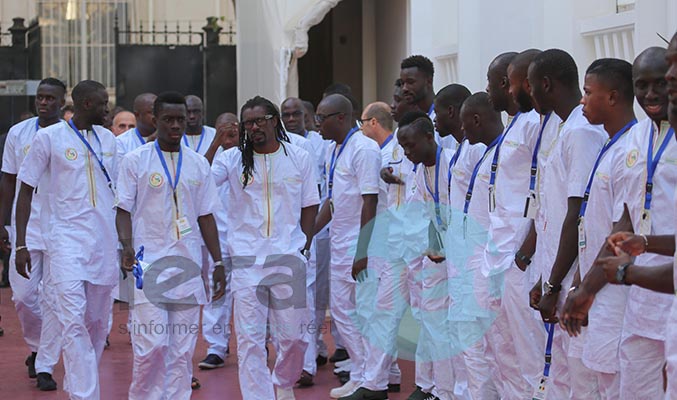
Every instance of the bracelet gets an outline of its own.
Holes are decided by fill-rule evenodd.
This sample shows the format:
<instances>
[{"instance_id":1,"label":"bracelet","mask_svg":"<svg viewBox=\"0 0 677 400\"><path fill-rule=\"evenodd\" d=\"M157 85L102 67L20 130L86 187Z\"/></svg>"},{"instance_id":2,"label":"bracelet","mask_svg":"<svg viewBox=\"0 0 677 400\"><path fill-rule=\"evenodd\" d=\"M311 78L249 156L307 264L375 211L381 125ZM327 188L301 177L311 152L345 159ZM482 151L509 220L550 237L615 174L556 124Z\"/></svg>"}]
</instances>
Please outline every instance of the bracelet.
<instances>
[{"instance_id":1,"label":"bracelet","mask_svg":"<svg viewBox=\"0 0 677 400\"><path fill-rule=\"evenodd\" d=\"M515 255L515 258L519 260L525 264L527 266L529 266L531 263L531 258L523 254L522 253L522 252L518 250Z\"/></svg>"},{"instance_id":2,"label":"bracelet","mask_svg":"<svg viewBox=\"0 0 677 400\"><path fill-rule=\"evenodd\" d=\"M223 267L224 265L222 261L220 260L218 261L216 261L213 266L215 267L219 267L219 266Z\"/></svg>"},{"instance_id":3,"label":"bracelet","mask_svg":"<svg viewBox=\"0 0 677 400\"><path fill-rule=\"evenodd\" d=\"M23 245L25 246L18 246L15 248L15 252L17 252L23 250L28 250L27 246Z\"/></svg>"},{"instance_id":4,"label":"bracelet","mask_svg":"<svg viewBox=\"0 0 677 400\"><path fill-rule=\"evenodd\" d=\"M644 241L644 249L643 253L646 253L649 245L648 239L646 235L642 234L640 234L640 236Z\"/></svg>"}]
</instances>

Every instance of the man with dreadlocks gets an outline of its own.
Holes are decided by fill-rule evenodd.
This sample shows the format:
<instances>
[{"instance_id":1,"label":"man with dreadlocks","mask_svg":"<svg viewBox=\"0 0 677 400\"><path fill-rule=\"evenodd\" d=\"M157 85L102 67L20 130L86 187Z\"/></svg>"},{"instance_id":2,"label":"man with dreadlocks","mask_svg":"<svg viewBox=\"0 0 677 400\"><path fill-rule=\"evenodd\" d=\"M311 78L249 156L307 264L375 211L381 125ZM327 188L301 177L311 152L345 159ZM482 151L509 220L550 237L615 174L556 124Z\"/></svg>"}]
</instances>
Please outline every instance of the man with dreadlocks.
<instances>
[{"instance_id":1,"label":"man with dreadlocks","mask_svg":"<svg viewBox=\"0 0 677 400\"><path fill-rule=\"evenodd\" d=\"M234 302L234 321L237 340L240 389L244 400L274 399L290 400L295 398L292 388L302 371L304 356L307 344L303 339L303 330L307 328L309 318L306 293L306 268L319 201L315 177L315 167L308 153L299 147L289 143L278 110L269 100L258 96L248 101L242 108L239 146L225 151L214 160L212 170L217 185L230 184L225 201L240 206L227 209L229 232L238 232L226 238L227 249L232 258L231 284ZM276 344L277 359L271 376L266 363L266 334L269 320L271 337Z\"/></svg>"}]
</instances>

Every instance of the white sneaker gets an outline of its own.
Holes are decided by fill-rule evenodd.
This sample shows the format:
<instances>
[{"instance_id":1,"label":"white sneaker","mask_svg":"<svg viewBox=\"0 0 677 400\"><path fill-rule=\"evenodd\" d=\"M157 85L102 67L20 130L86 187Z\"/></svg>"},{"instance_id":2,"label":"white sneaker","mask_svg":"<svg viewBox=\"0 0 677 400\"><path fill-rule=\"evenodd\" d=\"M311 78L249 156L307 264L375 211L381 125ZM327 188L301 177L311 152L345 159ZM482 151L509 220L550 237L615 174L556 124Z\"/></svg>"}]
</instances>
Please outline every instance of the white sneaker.
<instances>
[{"instance_id":1,"label":"white sneaker","mask_svg":"<svg viewBox=\"0 0 677 400\"><path fill-rule=\"evenodd\" d=\"M352 364L352 361L349 357L348 359L337 362L333 365L337 368Z\"/></svg>"},{"instance_id":2,"label":"white sneaker","mask_svg":"<svg viewBox=\"0 0 677 400\"><path fill-rule=\"evenodd\" d=\"M286 389L278 387L276 387L276 400L296 400L294 393L292 388L288 388Z\"/></svg>"},{"instance_id":3,"label":"white sneaker","mask_svg":"<svg viewBox=\"0 0 677 400\"><path fill-rule=\"evenodd\" d=\"M349 372L351 371L352 363L348 362L340 365L336 365L336 367L334 370L334 374L338 374L342 372Z\"/></svg>"},{"instance_id":4,"label":"white sneaker","mask_svg":"<svg viewBox=\"0 0 677 400\"><path fill-rule=\"evenodd\" d=\"M361 382L356 382L351 380L342 386L337 388L332 389L330 392L330 398L337 399L341 397L348 396L354 393L360 386Z\"/></svg>"}]
</instances>

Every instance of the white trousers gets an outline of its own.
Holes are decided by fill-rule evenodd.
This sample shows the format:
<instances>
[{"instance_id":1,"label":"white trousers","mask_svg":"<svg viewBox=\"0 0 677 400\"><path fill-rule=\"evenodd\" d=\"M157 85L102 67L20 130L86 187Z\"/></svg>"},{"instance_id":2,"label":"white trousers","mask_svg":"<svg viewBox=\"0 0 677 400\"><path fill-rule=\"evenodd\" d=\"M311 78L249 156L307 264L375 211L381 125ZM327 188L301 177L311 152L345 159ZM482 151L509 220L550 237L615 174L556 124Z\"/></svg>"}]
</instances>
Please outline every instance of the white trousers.
<instances>
[{"instance_id":1,"label":"white trousers","mask_svg":"<svg viewBox=\"0 0 677 400\"><path fill-rule=\"evenodd\" d=\"M316 273L315 294L315 320L319 327L319 331L317 335L317 354L324 356L329 356L327 346L323 339L322 334L328 330L332 336L334 343L336 349L345 349L342 339L335 325L333 318L327 322L327 312L330 302L330 291L331 241L327 229L315 236L314 240L316 248L314 255L316 264L315 269Z\"/></svg>"},{"instance_id":2,"label":"white trousers","mask_svg":"<svg viewBox=\"0 0 677 400\"><path fill-rule=\"evenodd\" d=\"M670 400L677 391L677 302L673 301L673 303L668 320L665 347L665 356L667 360L667 392L666 390L665 400Z\"/></svg>"},{"instance_id":3,"label":"white trousers","mask_svg":"<svg viewBox=\"0 0 677 400\"><path fill-rule=\"evenodd\" d=\"M364 387L371 390L386 390L389 383L394 384L401 384L401 373L397 364L397 336L401 320L409 304L408 268L404 260L398 259L386 265L381 272L375 299L375 303L369 324L371 333L367 342L367 354Z\"/></svg>"},{"instance_id":4,"label":"white trousers","mask_svg":"<svg viewBox=\"0 0 677 400\"><path fill-rule=\"evenodd\" d=\"M41 292L44 264L44 252L32 250L30 252L32 269L30 275L30 279L23 278L17 271L15 265L15 252L12 251L9 263L9 279L12 289L12 296L19 321L21 325L24 339L31 352L38 352L42 326L41 303Z\"/></svg>"},{"instance_id":5,"label":"white trousers","mask_svg":"<svg viewBox=\"0 0 677 400\"><path fill-rule=\"evenodd\" d=\"M543 372L546 337L545 330L542 322L536 319L528 303L528 292L531 288L528 284L528 276L514 265L504 272L504 288L499 310L494 323L487 333L487 345L489 349L491 367L494 382L502 398L525 398L530 397ZM553 343L553 359L555 354Z\"/></svg>"},{"instance_id":6,"label":"white trousers","mask_svg":"<svg viewBox=\"0 0 677 400\"><path fill-rule=\"evenodd\" d=\"M666 361L665 342L644 337L624 332L621 339L620 350L620 399L659 399L664 397L663 384L663 368Z\"/></svg>"},{"instance_id":7,"label":"white trousers","mask_svg":"<svg viewBox=\"0 0 677 400\"><path fill-rule=\"evenodd\" d=\"M101 311L111 309L113 286L96 285L85 281L68 281L55 283L58 318L62 327L64 368L65 370L64 387L68 392L71 399L79 399L96 400L100 399L100 391L98 371L98 366L105 344L108 321L108 313Z\"/></svg>"},{"instance_id":8,"label":"white trousers","mask_svg":"<svg viewBox=\"0 0 677 400\"><path fill-rule=\"evenodd\" d=\"M274 386L291 389L301 374L307 344L304 340L304 331L308 325L308 314L307 307L297 308L281 304L280 299L286 299L299 294L294 292L293 284L280 283L271 285L263 285L256 287L247 287L233 291L235 332L238 346L238 374L243 400L275 399ZM276 347L277 355L275 365L271 374L267 366L266 355L266 336L269 320L271 338ZM305 280L299 287L305 287ZM305 291L301 294L305 297Z\"/></svg>"},{"instance_id":9,"label":"white trousers","mask_svg":"<svg viewBox=\"0 0 677 400\"><path fill-rule=\"evenodd\" d=\"M205 304L202 310L202 336L209 346L206 354L214 354L225 359L228 348L231 335L231 322L233 302L233 295L230 289L230 273L227 277L226 292L224 296L216 301ZM210 273L209 282L212 283L212 277Z\"/></svg>"},{"instance_id":10,"label":"white trousers","mask_svg":"<svg viewBox=\"0 0 677 400\"><path fill-rule=\"evenodd\" d=\"M350 380L360 384L364 381L364 371L366 359L365 343L360 320L357 309L356 296L357 282L343 278L331 277L330 301L331 313L337 329L351 358L351 375ZM344 267L334 267L338 270L346 269Z\"/></svg>"},{"instance_id":11,"label":"white trousers","mask_svg":"<svg viewBox=\"0 0 677 400\"><path fill-rule=\"evenodd\" d=\"M132 306L131 336L134 355L132 382L129 391L129 400L186 400L191 398L191 365L199 329L199 306L182 305L173 309L169 304L160 307L150 302Z\"/></svg>"},{"instance_id":12,"label":"white trousers","mask_svg":"<svg viewBox=\"0 0 677 400\"><path fill-rule=\"evenodd\" d=\"M61 355L62 347L62 327L59 320L57 310L57 293L50 272L50 264L48 256L44 254L43 273L40 306L42 318L42 322L40 344L35 363L36 372L52 374L55 366L58 362Z\"/></svg>"}]
</instances>

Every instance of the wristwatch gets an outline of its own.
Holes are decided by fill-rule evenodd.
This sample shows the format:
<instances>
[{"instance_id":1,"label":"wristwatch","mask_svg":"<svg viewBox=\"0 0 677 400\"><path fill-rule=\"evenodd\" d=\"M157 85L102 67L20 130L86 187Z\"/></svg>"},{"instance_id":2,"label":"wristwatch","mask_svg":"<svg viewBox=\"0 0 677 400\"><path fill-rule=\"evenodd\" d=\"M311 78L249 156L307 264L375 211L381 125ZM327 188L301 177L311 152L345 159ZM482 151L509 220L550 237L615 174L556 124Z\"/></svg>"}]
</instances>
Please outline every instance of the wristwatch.
<instances>
[{"instance_id":1,"label":"wristwatch","mask_svg":"<svg viewBox=\"0 0 677 400\"><path fill-rule=\"evenodd\" d=\"M301 252L302 256L303 256L307 259L305 260L309 260L311 256L310 250L308 249L302 249Z\"/></svg>"},{"instance_id":2,"label":"wristwatch","mask_svg":"<svg viewBox=\"0 0 677 400\"><path fill-rule=\"evenodd\" d=\"M550 295L558 293L561 289L561 284L554 285L552 284L548 281L547 281L543 283L543 295Z\"/></svg>"},{"instance_id":3,"label":"wristwatch","mask_svg":"<svg viewBox=\"0 0 677 400\"><path fill-rule=\"evenodd\" d=\"M530 265L532 261L531 258L525 255L520 251L518 250L515 255L515 257L516 259L521 261L525 266L529 266Z\"/></svg>"},{"instance_id":4,"label":"wristwatch","mask_svg":"<svg viewBox=\"0 0 677 400\"><path fill-rule=\"evenodd\" d=\"M618 266L616 273L616 280L617 282L625 285L630 285L625 281L626 275L626 271L629 266L633 264L631 263L625 263L623 264Z\"/></svg>"}]
</instances>

